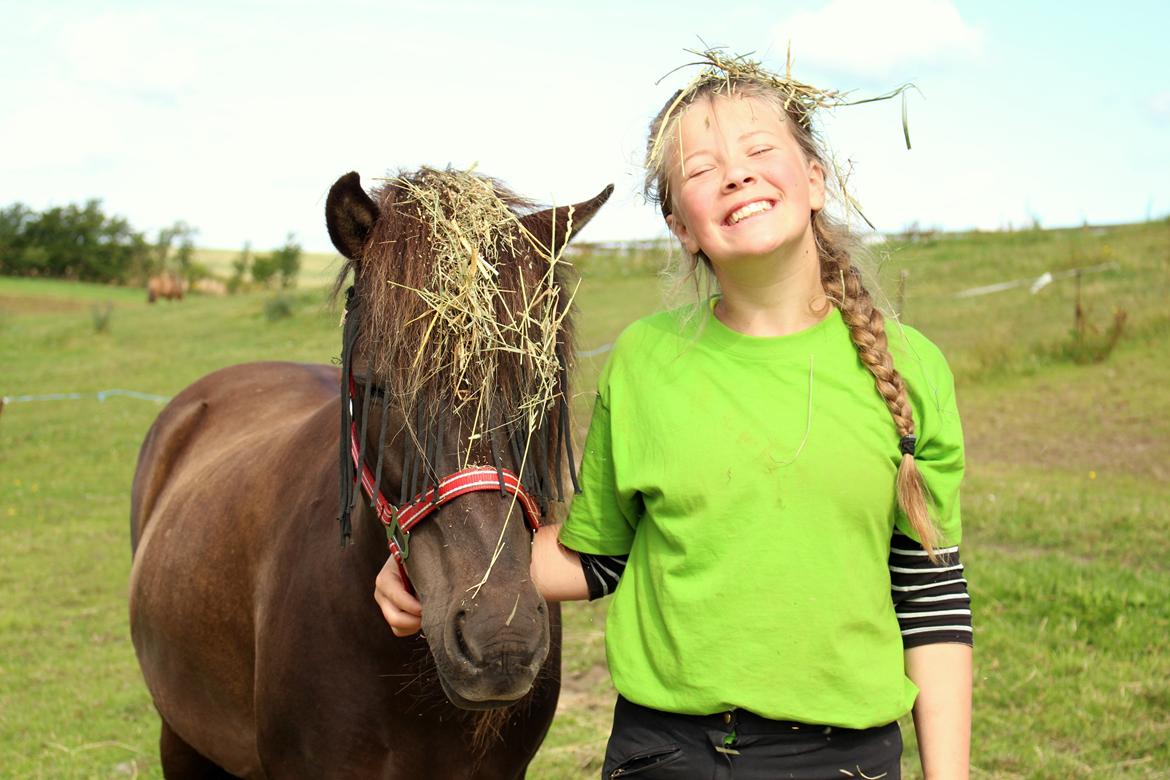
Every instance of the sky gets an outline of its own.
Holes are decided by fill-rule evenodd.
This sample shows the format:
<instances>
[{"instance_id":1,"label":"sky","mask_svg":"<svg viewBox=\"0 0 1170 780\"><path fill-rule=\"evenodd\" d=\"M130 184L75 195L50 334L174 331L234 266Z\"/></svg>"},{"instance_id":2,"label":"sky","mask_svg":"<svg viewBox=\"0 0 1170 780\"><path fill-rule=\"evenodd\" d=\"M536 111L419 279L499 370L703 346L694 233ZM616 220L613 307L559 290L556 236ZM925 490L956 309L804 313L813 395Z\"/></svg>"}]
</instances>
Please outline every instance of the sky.
<instances>
[{"instance_id":1,"label":"sky","mask_svg":"<svg viewBox=\"0 0 1170 780\"><path fill-rule=\"evenodd\" d=\"M1170 24L1170 2L1093 3L924 0L788 2L594 0L586 4L523 0L402 2L396 0L136 2L0 2L0 208L19 201L36 210L99 198L107 211L150 233L179 219L196 227L201 247L278 247L290 232L308 251L330 250L323 214L326 193L336 178L353 169L370 188L378 178L425 165L469 168L492 175L533 200L559 204L582 201L613 182L616 193L581 235L590 242L665 237L658 211L640 196L648 121L694 70L671 71L695 58L684 50L711 45L754 56L782 71L790 43L794 78L865 97L912 81L906 104L913 149L905 149L899 100L844 108L820 116L820 129L839 164L852 170L848 186L878 231L900 231L911 225L954 230L1133 222L1170 215L1170 48L1162 40Z\"/></svg>"}]
</instances>

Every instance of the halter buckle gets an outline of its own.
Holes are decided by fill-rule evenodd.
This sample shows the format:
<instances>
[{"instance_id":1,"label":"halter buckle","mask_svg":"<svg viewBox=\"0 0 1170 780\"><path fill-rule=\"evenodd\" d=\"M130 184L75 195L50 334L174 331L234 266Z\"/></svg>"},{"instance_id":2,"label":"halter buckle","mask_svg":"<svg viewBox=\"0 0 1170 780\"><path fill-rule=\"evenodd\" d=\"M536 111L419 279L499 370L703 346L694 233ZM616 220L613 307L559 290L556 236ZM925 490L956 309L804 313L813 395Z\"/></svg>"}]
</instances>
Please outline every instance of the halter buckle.
<instances>
[{"instance_id":1,"label":"halter buckle","mask_svg":"<svg viewBox=\"0 0 1170 780\"><path fill-rule=\"evenodd\" d=\"M406 561L409 556L409 544L408 542L409 534L405 533L399 523L399 511L396 505L389 504L389 509L391 517L390 522L385 524L386 533L388 538L397 548L401 560Z\"/></svg>"}]
</instances>

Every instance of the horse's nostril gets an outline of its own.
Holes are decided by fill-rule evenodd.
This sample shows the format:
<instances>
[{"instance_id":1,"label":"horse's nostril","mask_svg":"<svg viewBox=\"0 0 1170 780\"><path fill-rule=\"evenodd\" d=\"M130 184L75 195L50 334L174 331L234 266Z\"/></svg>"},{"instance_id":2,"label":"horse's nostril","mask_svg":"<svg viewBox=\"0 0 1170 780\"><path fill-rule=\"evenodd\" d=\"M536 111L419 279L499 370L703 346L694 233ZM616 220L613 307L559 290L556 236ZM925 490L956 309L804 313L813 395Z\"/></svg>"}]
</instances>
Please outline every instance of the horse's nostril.
<instances>
[{"instance_id":1,"label":"horse's nostril","mask_svg":"<svg viewBox=\"0 0 1170 780\"><path fill-rule=\"evenodd\" d=\"M464 634L464 626L466 621L467 613L466 609L461 609L454 615L454 631L457 649L460 655L466 660L476 666L481 665L482 661L481 655L473 651L469 645Z\"/></svg>"}]
</instances>

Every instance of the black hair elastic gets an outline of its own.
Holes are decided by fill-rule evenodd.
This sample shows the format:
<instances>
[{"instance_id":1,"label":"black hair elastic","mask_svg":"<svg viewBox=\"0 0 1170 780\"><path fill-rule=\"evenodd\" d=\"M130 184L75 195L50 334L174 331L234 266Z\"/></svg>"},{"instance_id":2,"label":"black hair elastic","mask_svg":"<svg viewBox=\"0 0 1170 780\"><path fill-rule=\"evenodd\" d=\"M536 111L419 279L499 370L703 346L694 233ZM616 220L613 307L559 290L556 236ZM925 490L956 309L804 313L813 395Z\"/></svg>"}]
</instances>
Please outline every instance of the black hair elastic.
<instances>
[{"instance_id":1,"label":"black hair elastic","mask_svg":"<svg viewBox=\"0 0 1170 780\"><path fill-rule=\"evenodd\" d=\"M901 437L899 447L902 454L914 456L916 443L916 436L912 434Z\"/></svg>"}]
</instances>

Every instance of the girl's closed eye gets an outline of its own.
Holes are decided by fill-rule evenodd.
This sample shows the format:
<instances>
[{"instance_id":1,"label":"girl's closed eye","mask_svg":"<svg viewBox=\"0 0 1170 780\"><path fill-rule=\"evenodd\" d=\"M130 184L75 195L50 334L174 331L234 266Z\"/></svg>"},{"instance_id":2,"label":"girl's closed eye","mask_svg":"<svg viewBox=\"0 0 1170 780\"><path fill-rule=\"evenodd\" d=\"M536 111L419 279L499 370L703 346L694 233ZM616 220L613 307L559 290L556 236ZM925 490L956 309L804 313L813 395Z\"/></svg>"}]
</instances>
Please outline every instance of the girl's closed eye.
<instances>
[{"instance_id":1,"label":"girl's closed eye","mask_svg":"<svg viewBox=\"0 0 1170 780\"><path fill-rule=\"evenodd\" d=\"M749 156L758 156L771 151L775 148L771 146L760 146L752 148L749 152Z\"/></svg>"}]
</instances>

